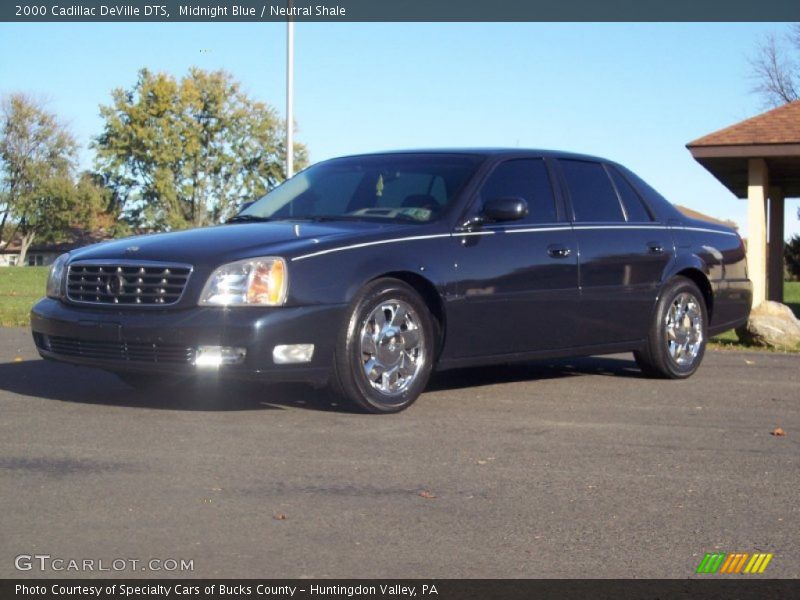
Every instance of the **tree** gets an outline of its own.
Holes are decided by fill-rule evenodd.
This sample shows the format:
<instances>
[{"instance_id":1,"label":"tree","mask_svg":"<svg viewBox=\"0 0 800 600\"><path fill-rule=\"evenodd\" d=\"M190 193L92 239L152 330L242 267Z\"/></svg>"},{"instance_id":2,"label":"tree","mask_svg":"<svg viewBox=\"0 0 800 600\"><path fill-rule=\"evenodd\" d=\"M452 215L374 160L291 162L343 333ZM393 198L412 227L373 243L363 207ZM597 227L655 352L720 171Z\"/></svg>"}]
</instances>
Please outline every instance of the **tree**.
<instances>
[{"instance_id":1,"label":"tree","mask_svg":"<svg viewBox=\"0 0 800 600\"><path fill-rule=\"evenodd\" d=\"M800 96L800 24L793 24L788 34L780 37L770 34L758 48L755 57L751 60L752 74L756 82L754 91L760 94L770 106L777 106L797 100Z\"/></svg>"},{"instance_id":2,"label":"tree","mask_svg":"<svg viewBox=\"0 0 800 600\"><path fill-rule=\"evenodd\" d=\"M17 224L16 231L19 235L21 246L17 264L21 266L26 264L26 257L28 250L35 239L47 242L61 242L67 240L73 218L75 203L75 187L73 181L65 174L45 179L39 183L34 193L29 196L24 203L23 215Z\"/></svg>"},{"instance_id":3,"label":"tree","mask_svg":"<svg viewBox=\"0 0 800 600\"><path fill-rule=\"evenodd\" d=\"M784 256L787 269L790 275L794 277L796 280L800 279L800 235L795 235L784 245Z\"/></svg>"},{"instance_id":4,"label":"tree","mask_svg":"<svg viewBox=\"0 0 800 600\"><path fill-rule=\"evenodd\" d=\"M73 193L72 210L72 217L70 221L70 228L74 230L101 232L112 237L118 237L131 234L130 228L120 217L117 207L117 203L112 190L104 185L101 177L95 173L86 171L80 174Z\"/></svg>"},{"instance_id":5,"label":"tree","mask_svg":"<svg viewBox=\"0 0 800 600\"><path fill-rule=\"evenodd\" d=\"M105 123L103 132L94 143L97 156L97 171L112 190L113 201L133 226L150 229L177 229L220 222L235 213L239 204L255 198L282 181L285 150L284 126L274 109L247 96L231 75L223 71L209 72L193 68L179 81L170 75L141 70L136 83L131 90L116 89L112 93L112 104L100 108ZM306 162L305 148L298 144L295 148L296 161Z\"/></svg>"},{"instance_id":6,"label":"tree","mask_svg":"<svg viewBox=\"0 0 800 600\"><path fill-rule=\"evenodd\" d=\"M0 227L0 239L5 239L5 229L10 226L9 241L19 236L21 248L18 264L24 264L28 249L36 238L54 241L62 235L71 215L74 186L71 178L77 146L73 137L52 113L47 112L40 104L23 94L16 93L4 98L0 104Z\"/></svg>"}]
</instances>

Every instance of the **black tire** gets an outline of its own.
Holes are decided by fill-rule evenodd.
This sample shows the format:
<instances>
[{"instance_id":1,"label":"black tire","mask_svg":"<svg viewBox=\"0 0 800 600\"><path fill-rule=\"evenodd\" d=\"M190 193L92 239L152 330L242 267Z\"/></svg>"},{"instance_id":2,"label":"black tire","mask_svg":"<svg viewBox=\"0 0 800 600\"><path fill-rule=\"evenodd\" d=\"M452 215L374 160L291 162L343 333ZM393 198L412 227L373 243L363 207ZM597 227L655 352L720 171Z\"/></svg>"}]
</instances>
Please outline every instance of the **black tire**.
<instances>
[{"instance_id":1,"label":"black tire","mask_svg":"<svg viewBox=\"0 0 800 600\"><path fill-rule=\"evenodd\" d=\"M330 386L333 392L358 410L378 414L396 413L409 407L420 395L428 383L436 354L437 324L428 307L417 292L405 282L396 279L384 278L372 282L363 288L352 303L348 318L336 341ZM370 370L372 378L367 373L368 365L376 365ZM383 328L377 323L382 317L385 323ZM397 319L401 321L397 326L393 325ZM417 339L420 345L412 347ZM366 348L376 352L365 352Z\"/></svg>"},{"instance_id":2,"label":"black tire","mask_svg":"<svg viewBox=\"0 0 800 600\"><path fill-rule=\"evenodd\" d=\"M124 383L128 386L138 391L147 392L169 389L178 385L183 379L176 376L157 374L126 372L115 372L115 375Z\"/></svg>"},{"instance_id":3,"label":"black tire","mask_svg":"<svg viewBox=\"0 0 800 600\"><path fill-rule=\"evenodd\" d=\"M695 373L702 361L706 347L708 316L705 298L696 284L688 278L678 276L669 281L664 288L657 303L654 316L645 345L633 354L637 363L645 374L658 378L679 379L687 378ZM682 318L675 320L675 314L681 314L680 308L686 299L690 299ZM673 322L678 322L677 327L670 327Z\"/></svg>"}]
</instances>

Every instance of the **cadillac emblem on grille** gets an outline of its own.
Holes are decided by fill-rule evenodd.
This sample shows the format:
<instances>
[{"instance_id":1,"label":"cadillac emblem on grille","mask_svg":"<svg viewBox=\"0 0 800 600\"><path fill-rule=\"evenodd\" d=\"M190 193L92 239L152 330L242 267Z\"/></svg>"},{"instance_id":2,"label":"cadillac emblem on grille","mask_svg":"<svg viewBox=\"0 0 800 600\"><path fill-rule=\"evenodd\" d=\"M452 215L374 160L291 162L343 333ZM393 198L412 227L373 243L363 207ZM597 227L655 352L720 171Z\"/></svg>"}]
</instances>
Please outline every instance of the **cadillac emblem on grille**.
<instances>
[{"instance_id":1,"label":"cadillac emblem on grille","mask_svg":"<svg viewBox=\"0 0 800 600\"><path fill-rule=\"evenodd\" d=\"M171 264L143 261L93 261L78 261L69 265L67 281L67 296L69 300L82 303L122 305L164 306L174 304L180 300L192 270L191 265L179 264Z\"/></svg>"},{"instance_id":2,"label":"cadillac emblem on grille","mask_svg":"<svg viewBox=\"0 0 800 600\"><path fill-rule=\"evenodd\" d=\"M125 284L125 280L121 273L117 273L116 276L113 275L109 277L108 282L106 286L106 290L108 294L115 297L119 296L123 289Z\"/></svg>"}]
</instances>

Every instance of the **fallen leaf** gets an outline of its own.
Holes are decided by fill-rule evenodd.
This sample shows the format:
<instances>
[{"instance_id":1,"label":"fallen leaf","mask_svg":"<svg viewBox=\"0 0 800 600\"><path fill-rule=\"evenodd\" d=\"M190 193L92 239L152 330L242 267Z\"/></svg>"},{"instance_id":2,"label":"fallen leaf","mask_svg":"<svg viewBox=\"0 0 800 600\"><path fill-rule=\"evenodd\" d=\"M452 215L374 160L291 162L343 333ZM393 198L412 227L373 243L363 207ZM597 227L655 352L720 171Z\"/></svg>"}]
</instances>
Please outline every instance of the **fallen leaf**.
<instances>
[{"instance_id":1,"label":"fallen leaf","mask_svg":"<svg viewBox=\"0 0 800 600\"><path fill-rule=\"evenodd\" d=\"M778 437L786 436L786 432L781 427L777 427L771 431L771 435Z\"/></svg>"},{"instance_id":2,"label":"fallen leaf","mask_svg":"<svg viewBox=\"0 0 800 600\"><path fill-rule=\"evenodd\" d=\"M282 521L283 520L287 520L287 516L285 514L281 513L278 513L273 515L273 519Z\"/></svg>"},{"instance_id":3,"label":"fallen leaf","mask_svg":"<svg viewBox=\"0 0 800 600\"><path fill-rule=\"evenodd\" d=\"M751 365L755 364L755 362L747 359L744 360L744 361L747 365Z\"/></svg>"},{"instance_id":4,"label":"fallen leaf","mask_svg":"<svg viewBox=\"0 0 800 600\"><path fill-rule=\"evenodd\" d=\"M431 492L426 490L422 490L417 494L421 497L427 499L433 499L437 498L437 496Z\"/></svg>"},{"instance_id":5,"label":"fallen leaf","mask_svg":"<svg viewBox=\"0 0 800 600\"><path fill-rule=\"evenodd\" d=\"M484 465L488 464L488 461L486 460L479 459L478 461L477 459L477 464L480 465Z\"/></svg>"},{"instance_id":6,"label":"fallen leaf","mask_svg":"<svg viewBox=\"0 0 800 600\"><path fill-rule=\"evenodd\" d=\"M13 362L21 362L23 361L23 357L19 356L15 356L17 357L14 357Z\"/></svg>"}]
</instances>

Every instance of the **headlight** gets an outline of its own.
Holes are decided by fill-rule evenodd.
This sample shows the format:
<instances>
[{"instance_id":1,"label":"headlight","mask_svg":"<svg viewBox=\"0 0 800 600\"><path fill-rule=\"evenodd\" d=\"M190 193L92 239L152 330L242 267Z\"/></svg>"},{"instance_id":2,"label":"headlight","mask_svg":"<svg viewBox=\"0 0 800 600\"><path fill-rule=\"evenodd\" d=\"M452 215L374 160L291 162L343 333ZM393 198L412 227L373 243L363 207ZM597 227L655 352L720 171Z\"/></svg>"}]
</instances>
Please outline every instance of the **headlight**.
<instances>
[{"instance_id":1,"label":"headlight","mask_svg":"<svg viewBox=\"0 0 800 600\"><path fill-rule=\"evenodd\" d=\"M206 283L199 301L199 305L230 306L281 306L286 300L288 281L287 267L284 259L276 257L264 257L238 261L221 266L214 271Z\"/></svg>"},{"instance_id":2,"label":"headlight","mask_svg":"<svg viewBox=\"0 0 800 600\"><path fill-rule=\"evenodd\" d=\"M46 286L46 293L47 297L58 299L63 298L62 285L66 269L65 269L69 256L68 252L56 258L51 267Z\"/></svg>"}]
</instances>

